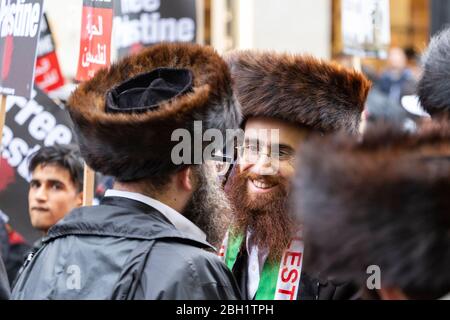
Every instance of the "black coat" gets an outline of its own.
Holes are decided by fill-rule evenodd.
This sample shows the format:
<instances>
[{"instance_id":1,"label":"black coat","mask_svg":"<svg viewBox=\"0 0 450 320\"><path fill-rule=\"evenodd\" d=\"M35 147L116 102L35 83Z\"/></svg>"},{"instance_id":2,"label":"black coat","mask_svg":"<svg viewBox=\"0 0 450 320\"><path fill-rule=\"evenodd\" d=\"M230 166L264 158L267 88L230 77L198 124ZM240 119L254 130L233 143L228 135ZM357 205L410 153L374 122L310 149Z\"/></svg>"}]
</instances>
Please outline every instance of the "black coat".
<instances>
[{"instance_id":1,"label":"black coat","mask_svg":"<svg viewBox=\"0 0 450 320\"><path fill-rule=\"evenodd\" d=\"M352 284L346 283L340 283L330 280L321 279L321 277L314 277L306 272L302 271L300 281L300 285L298 293L297 300L339 300L358 299L358 288ZM248 296L247 290L248 272L248 255L246 250L242 248L233 267L233 273L236 278L242 294L243 299L248 300L252 298Z\"/></svg>"},{"instance_id":2,"label":"black coat","mask_svg":"<svg viewBox=\"0 0 450 320\"><path fill-rule=\"evenodd\" d=\"M0 251L10 284L12 284L17 274L31 250L32 248L24 241L16 241L10 242L9 234L6 228L6 224L0 219Z\"/></svg>"},{"instance_id":3,"label":"black coat","mask_svg":"<svg viewBox=\"0 0 450 320\"><path fill-rule=\"evenodd\" d=\"M140 202L120 197L106 197L99 206L75 209L50 230L44 244L26 265L18 278L13 290L12 299L197 299L240 299L239 290L231 273L216 255L205 250L212 248L209 244L190 238L180 232L157 210Z\"/></svg>"},{"instance_id":4,"label":"black coat","mask_svg":"<svg viewBox=\"0 0 450 320\"><path fill-rule=\"evenodd\" d=\"M8 300L10 295L10 291L8 279L5 267L4 266L1 256L0 257L0 300Z\"/></svg>"},{"instance_id":5,"label":"black coat","mask_svg":"<svg viewBox=\"0 0 450 320\"><path fill-rule=\"evenodd\" d=\"M5 267L3 263L2 256L6 254L7 250L8 240L4 223L0 217L0 300L4 300L9 299L10 290L9 287L8 279Z\"/></svg>"}]
</instances>

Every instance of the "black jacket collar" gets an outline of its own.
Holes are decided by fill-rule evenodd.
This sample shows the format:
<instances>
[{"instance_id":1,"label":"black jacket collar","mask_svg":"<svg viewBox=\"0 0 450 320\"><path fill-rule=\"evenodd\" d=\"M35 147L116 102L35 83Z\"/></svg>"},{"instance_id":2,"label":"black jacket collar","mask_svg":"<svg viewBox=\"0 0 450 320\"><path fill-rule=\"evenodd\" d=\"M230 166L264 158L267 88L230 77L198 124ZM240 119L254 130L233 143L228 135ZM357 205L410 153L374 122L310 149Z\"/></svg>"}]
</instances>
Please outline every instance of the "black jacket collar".
<instances>
[{"instance_id":1,"label":"black jacket collar","mask_svg":"<svg viewBox=\"0 0 450 320\"><path fill-rule=\"evenodd\" d=\"M105 197L100 201L100 205L115 206L123 208L127 210L131 210L147 214L151 214L156 215L160 218L164 220L165 222L170 223L170 221L162 214L153 207L148 205L143 202L135 200L129 198L112 196L113 197Z\"/></svg>"},{"instance_id":2,"label":"black jacket collar","mask_svg":"<svg viewBox=\"0 0 450 320\"><path fill-rule=\"evenodd\" d=\"M54 226L49 231L48 236L42 241L47 242L55 238L70 235L89 235L123 237L134 239L152 240L166 238L175 238L179 241L186 241L194 244L200 247L213 248L210 244L187 236L179 231L158 211L154 208L139 201L121 197L105 197L98 206L84 207L73 210Z\"/></svg>"}]
</instances>

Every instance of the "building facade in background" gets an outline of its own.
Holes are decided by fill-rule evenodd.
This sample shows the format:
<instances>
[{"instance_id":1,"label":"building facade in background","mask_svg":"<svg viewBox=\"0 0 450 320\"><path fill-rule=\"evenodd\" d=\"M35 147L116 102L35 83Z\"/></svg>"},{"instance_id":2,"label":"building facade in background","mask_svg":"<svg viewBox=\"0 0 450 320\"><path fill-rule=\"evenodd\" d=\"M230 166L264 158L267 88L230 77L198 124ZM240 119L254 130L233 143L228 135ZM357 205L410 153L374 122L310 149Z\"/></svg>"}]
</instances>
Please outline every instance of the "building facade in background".
<instances>
[{"instance_id":1,"label":"building facade in background","mask_svg":"<svg viewBox=\"0 0 450 320\"><path fill-rule=\"evenodd\" d=\"M325 58L334 58L342 52L341 18L341 0L222 0L197 0L198 27L197 42L214 46L220 53L235 49L249 49L249 48L308 53ZM419 54L426 46L431 35L450 21L450 5L448 0L390 0L391 32L391 45L414 49ZM82 0L73 0L65 2L54 0L47 0L45 4L50 23L54 30L58 53L64 75L71 79L75 73L78 50L78 42L73 39L79 39ZM369 63L379 67L385 62L376 60Z\"/></svg>"}]
</instances>

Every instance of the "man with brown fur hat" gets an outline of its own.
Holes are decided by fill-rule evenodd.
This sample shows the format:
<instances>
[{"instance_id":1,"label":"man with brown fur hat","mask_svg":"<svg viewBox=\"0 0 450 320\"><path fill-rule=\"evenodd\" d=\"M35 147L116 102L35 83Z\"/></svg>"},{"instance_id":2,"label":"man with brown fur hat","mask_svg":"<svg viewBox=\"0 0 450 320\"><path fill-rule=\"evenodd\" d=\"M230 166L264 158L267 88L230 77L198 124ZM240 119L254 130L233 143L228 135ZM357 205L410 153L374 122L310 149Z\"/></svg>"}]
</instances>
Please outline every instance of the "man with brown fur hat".
<instances>
[{"instance_id":1,"label":"man with brown fur hat","mask_svg":"<svg viewBox=\"0 0 450 320\"><path fill-rule=\"evenodd\" d=\"M226 198L207 165L188 161L179 163L172 158L172 150L178 143L172 139L175 129L191 134L195 128L195 122L201 121L203 130L215 129L223 133L238 126L241 114L232 99L230 75L226 64L212 48L189 44L157 44L134 56L127 57L107 69L99 71L93 79L81 84L69 99L68 106L83 157L91 169L116 178L113 190L108 190L99 206L75 209L49 231L43 246L27 263L14 288L13 299L240 299L240 294L231 273L215 254L206 250L215 250L207 241L217 242L221 216L227 208Z\"/></svg>"},{"instance_id":2,"label":"man with brown fur hat","mask_svg":"<svg viewBox=\"0 0 450 320\"><path fill-rule=\"evenodd\" d=\"M365 298L394 300L405 299L443 299L450 291L450 126L433 124L414 134L402 132L392 128L374 128L368 131L362 141L346 136L334 137L327 140L319 139L310 141L299 156L299 168L294 190L296 203L295 211L304 221L305 241L307 253L306 264L313 268L323 270L329 274L346 281L353 281L359 285Z\"/></svg>"},{"instance_id":3,"label":"man with brown fur hat","mask_svg":"<svg viewBox=\"0 0 450 320\"><path fill-rule=\"evenodd\" d=\"M239 150L238 161L225 186L225 190L234 208L234 221L224 241L220 254L237 279L244 297L251 299L329 299L349 296L348 289L318 278L302 270L303 244L301 232L293 219L289 216L287 204L290 191L290 179L295 173L294 156L301 143L312 132L328 133L343 130L356 134L370 84L361 74L308 56L268 53L241 52L229 56L235 96L241 105L244 118L245 139Z\"/></svg>"}]
</instances>

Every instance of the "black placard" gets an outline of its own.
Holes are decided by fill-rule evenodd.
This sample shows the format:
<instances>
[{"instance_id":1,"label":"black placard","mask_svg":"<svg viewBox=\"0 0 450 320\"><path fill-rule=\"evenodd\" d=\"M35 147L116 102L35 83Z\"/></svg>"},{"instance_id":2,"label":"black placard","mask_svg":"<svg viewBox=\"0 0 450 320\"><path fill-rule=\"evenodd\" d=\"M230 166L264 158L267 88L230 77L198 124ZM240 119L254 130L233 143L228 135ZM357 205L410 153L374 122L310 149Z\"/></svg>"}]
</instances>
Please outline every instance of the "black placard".
<instances>
[{"instance_id":1,"label":"black placard","mask_svg":"<svg viewBox=\"0 0 450 320\"><path fill-rule=\"evenodd\" d=\"M0 2L0 32L0 94L9 95L14 95L29 98L31 94L33 86L36 55L36 51L39 35L40 23L42 16L43 0L12 0Z\"/></svg>"}]
</instances>

